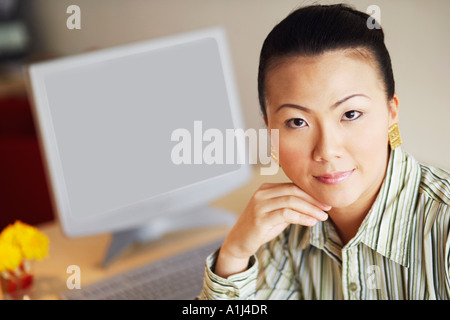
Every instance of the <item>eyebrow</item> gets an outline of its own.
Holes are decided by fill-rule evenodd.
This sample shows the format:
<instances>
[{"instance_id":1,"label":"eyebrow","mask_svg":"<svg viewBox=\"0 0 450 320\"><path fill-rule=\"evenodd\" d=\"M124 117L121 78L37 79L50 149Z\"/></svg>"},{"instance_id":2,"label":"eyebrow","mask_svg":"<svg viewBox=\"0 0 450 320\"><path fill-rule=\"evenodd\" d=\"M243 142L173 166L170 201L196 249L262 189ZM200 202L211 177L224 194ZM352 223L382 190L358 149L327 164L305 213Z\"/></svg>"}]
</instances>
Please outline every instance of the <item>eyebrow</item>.
<instances>
[{"instance_id":1,"label":"eyebrow","mask_svg":"<svg viewBox=\"0 0 450 320\"><path fill-rule=\"evenodd\" d=\"M360 96L363 97L370 99L367 95L361 94L352 94L336 102L332 105L331 104L330 108L333 109L337 107L346 101L352 98ZM300 105L290 104L284 104L277 108L276 112L285 107L289 107L298 109L306 112L309 113L312 111L311 109L304 107Z\"/></svg>"}]
</instances>

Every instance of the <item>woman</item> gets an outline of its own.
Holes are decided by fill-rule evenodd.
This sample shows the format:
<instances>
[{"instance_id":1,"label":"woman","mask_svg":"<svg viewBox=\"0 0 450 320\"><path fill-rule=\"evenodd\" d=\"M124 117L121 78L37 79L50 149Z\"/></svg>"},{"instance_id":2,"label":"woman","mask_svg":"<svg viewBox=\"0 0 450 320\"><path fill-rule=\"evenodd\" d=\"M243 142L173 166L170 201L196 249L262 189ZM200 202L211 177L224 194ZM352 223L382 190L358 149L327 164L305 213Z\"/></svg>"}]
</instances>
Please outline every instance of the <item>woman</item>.
<instances>
[{"instance_id":1,"label":"woman","mask_svg":"<svg viewBox=\"0 0 450 320\"><path fill-rule=\"evenodd\" d=\"M261 110L268 129L279 129L279 145L272 145L275 157L292 183L261 185L218 251L208 257L204 286L201 298L210 299L450 299L450 176L448 172L421 164L399 147L401 142L397 125L399 118L399 99L395 93L393 72L382 29L367 27L368 15L344 5L303 7L293 12L273 29L264 42L260 59L258 85Z\"/></svg>"}]
</instances>

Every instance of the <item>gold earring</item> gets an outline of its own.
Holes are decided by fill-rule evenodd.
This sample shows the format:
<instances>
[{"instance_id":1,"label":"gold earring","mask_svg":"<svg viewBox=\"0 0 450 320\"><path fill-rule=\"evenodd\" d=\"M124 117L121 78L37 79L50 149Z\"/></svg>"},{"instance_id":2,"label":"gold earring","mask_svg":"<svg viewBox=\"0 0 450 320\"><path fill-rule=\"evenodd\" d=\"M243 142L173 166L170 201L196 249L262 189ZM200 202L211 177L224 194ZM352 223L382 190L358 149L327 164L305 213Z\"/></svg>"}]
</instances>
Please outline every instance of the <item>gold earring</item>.
<instances>
[{"instance_id":1,"label":"gold earring","mask_svg":"<svg viewBox=\"0 0 450 320\"><path fill-rule=\"evenodd\" d=\"M392 151L393 150L402 144L402 142L398 125L398 123L395 123L391 126L390 126L388 131L389 141Z\"/></svg>"},{"instance_id":2,"label":"gold earring","mask_svg":"<svg viewBox=\"0 0 450 320\"><path fill-rule=\"evenodd\" d=\"M274 151L272 145L271 147L271 156L277 164L281 167L281 165L279 163L278 157L276 155Z\"/></svg>"}]
</instances>

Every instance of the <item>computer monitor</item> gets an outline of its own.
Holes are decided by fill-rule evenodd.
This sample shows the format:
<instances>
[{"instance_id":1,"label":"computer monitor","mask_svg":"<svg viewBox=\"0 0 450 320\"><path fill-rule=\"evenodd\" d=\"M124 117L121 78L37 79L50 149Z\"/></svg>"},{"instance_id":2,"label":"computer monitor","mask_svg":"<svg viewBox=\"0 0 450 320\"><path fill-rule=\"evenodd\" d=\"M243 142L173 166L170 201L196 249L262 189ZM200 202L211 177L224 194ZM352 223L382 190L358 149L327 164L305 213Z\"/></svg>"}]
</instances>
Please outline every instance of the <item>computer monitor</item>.
<instances>
[{"instance_id":1,"label":"computer monitor","mask_svg":"<svg viewBox=\"0 0 450 320\"><path fill-rule=\"evenodd\" d=\"M225 32L220 26L81 54L32 64L27 67L28 85L56 212L65 234L72 237L103 233L113 233L114 237L105 259L105 264L131 242L157 238L166 232L186 228L234 223L236 215L209 207L211 201L230 192L250 179L251 173L249 162L245 161L247 145L236 134L234 144L234 155L230 156L230 141L222 141L222 146L227 148L227 161L221 161L218 157L220 141L207 153L208 146L215 139L228 137L226 131L244 128Z\"/></svg>"}]
</instances>

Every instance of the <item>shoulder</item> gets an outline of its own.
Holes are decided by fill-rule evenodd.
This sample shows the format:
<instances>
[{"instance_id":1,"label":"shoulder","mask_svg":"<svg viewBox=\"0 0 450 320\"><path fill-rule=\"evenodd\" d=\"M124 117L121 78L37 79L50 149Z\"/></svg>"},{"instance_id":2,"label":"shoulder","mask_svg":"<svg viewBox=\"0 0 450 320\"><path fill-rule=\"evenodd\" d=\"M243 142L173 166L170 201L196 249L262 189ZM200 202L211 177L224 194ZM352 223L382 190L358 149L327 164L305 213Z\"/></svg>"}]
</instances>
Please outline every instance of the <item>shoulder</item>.
<instances>
[{"instance_id":1,"label":"shoulder","mask_svg":"<svg viewBox=\"0 0 450 320\"><path fill-rule=\"evenodd\" d=\"M447 273L450 268L449 261L450 263L450 174L448 171L429 165L420 164L421 170L421 179L419 191L417 211L419 212L420 222L419 224L423 226L421 238L423 242L424 261L431 258L435 277L439 275L445 280L450 291L450 280Z\"/></svg>"},{"instance_id":2,"label":"shoulder","mask_svg":"<svg viewBox=\"0 0 450 320\"><path fill-rule=\"evenodd\" d=\"M416 209L420 223L423 227L423 238L432 237L434 243L441 242L440 247L445 248L446 252L450 252L450 172L430 165L419 164L421 169L421 177Z\"/></svg>"},{"instance_id":3,"label":"shoulder","mask_svg":"<svg viewBox=\"0 0 450 320\"><path fill-rule=\"evenodd\" d=\"M444 206L450 206L450 172L430 165L419 164L421 169L420 193L424 195L432 200L437 202Z\"/></svg>"},{"instance_id":4,"label":"shoulder","mask_svg":"<svg viewBox=\"0 0 450 320\"><path fill-rule=\"evenodd\" d=\"M430 165L419 162L407 152L403 151L398 157L401 161L400 180L401 192L399 192L398 199L403 205L398 208L412 224L414 230L423 236L427 235L432 236L434 240L438 238L443 241L449 237L450 227L450 173L446 170Z\"/></svg>"}]
</instances>

